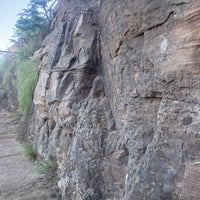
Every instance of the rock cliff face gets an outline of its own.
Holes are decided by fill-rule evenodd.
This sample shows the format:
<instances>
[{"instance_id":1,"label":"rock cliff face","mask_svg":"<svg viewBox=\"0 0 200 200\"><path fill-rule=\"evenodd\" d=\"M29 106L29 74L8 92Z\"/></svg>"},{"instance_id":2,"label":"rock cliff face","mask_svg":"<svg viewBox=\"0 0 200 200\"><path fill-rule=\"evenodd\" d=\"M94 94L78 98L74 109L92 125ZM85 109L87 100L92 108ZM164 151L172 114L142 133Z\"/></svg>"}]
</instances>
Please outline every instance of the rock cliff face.
<instances>
[{"instance_id":1,"label":"rock cliff face","mask_svg":"<svg viewBox=\"0 0 200 200\"><path fill-rule=\"evenodd\" d=\"M35 137L38 153L46 159L54 159L58 166L59 186L64 200L98 200L102 199L113 200L179 200L200 199L200 83L200 0L122 0L60 0L53 20L51 33L45 38L42 47L40 73L34 99L35 107L35 119L32 133Z\"/></svg>"}]
</instances>

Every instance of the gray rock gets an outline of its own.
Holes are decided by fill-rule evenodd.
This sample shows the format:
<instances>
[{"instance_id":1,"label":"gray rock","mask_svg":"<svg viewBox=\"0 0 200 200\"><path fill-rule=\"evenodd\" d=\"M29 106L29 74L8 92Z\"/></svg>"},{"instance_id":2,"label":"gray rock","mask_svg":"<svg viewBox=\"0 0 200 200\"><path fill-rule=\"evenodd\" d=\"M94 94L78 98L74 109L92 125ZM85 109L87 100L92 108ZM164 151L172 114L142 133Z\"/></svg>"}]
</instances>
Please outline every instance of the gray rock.
<instances>
[{"instance_id":1,"label":"gray rock","mask_svg":"<svg viewBox=\"0 0 200 200\"><path fill-rule=\"evenodd\" d=\"M164 0L154 1L144 0L140 1L132 0L104 0L100 1L84 0L76 0L70 1L60 0L52 25L52 31L43 42L41 63L39 80L35 91L34 102L36 106L35 127L35 139L40 155L47 159L52 156L58 164L59 185L64 200L95 200L99 199L150 200L177 200L200 199L200 191L198 178L199 166L200 104L199 85L200 81L199 58L199 17L200 5L198 0Z\"/></svg>"}]
</instances>

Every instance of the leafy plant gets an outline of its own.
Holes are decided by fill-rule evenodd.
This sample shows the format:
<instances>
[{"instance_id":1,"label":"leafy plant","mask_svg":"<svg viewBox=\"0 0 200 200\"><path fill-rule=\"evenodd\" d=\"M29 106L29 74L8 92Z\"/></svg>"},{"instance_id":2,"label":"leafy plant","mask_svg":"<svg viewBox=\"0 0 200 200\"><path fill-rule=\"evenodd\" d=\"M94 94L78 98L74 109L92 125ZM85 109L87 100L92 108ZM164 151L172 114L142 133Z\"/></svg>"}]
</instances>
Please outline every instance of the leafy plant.
<instances>
[{"instance_id":1,"label":"leafy plant","mask_svg":"<svg viewBox=\"0 0 200 200\"><path fill-rule=\"evenodd\" d=\"M17 21L15 25L15 34L14 36L17 40L23 46L30 46L35 37L40 37L44 38L44 37L49 31L52 18L52 14L53 10L54 7L57 2L57 0L30 0L30 2L27 7L27 8L23 10L24 11L19 14L19 18Z\"/></svg>"},{"instance_id":2,"label":"leafy plant","mask_svg":"<svg viewBox=\"0 0 200 200\"><path fill-rule=\"evenodd\" d=\"M33 146L31 145L25 145L24 148L24 155L30 159L33 160L35 160L37 156L37 154Z\"/></svg>"},{"instance_id":3,"label":"leafy plant","mask_svg":"<svg viewBox=\"0 0 200 200\"><path fill-rule=\"evenodd\" d=\"M55 169L55 165L51 162L49 161L45 161L41 163L37 166L37 172L40 174L46 174L53 173Z\"/></svg>"}]
</instances>

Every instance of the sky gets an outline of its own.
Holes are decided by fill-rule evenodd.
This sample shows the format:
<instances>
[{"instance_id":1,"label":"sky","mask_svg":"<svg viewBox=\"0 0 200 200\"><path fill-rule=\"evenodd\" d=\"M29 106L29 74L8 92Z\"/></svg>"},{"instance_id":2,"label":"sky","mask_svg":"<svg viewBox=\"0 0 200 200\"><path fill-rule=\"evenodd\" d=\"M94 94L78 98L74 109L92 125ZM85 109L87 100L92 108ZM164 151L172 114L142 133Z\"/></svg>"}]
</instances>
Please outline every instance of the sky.
<instances>
[{"instance_id":1,"label":"sky","mask_svg":"<svg viewBox=\"0 0 200 200\"><path fill-rule=\"evenodd\" d=\"M9 42L9 39L11 39L13 35L13 29L16 22L19 17L17 16L22 10L23 9L27 8L28 3L29 5L30 0L2 0L0 8L0 50L6 50L12 43Z\"/></svg>"}]
</instances>

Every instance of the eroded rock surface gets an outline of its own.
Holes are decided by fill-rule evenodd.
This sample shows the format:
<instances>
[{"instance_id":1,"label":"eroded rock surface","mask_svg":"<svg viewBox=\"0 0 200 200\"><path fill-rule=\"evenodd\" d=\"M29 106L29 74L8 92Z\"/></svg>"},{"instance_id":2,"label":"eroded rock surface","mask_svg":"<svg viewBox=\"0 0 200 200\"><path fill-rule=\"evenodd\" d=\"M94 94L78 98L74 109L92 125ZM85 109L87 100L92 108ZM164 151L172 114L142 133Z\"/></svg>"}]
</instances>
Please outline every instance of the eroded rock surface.
<instances>
[{"instance_id":1,"label":"eroded rock surface","mask_svg":"<svg viewBox=\"0 0 200 200\"><path fill-rule=\"evenodd\" d=\"M58 184L61 189L63 200L96 200L100 199L115 200L179 200L200 199L199 181L200 141L200 94L199 90L200 74L199 46L200 42L200 2L196 0L140 0L101 0L60 0L52 25L52 32L46 37L41 50L41 62L39 79L35 93L34 102L36 106L34 127L31 134L35 136L38 153L46 159L55 158L59 168L58 172L60 180Z\"/></svg>"}]
</instances>

